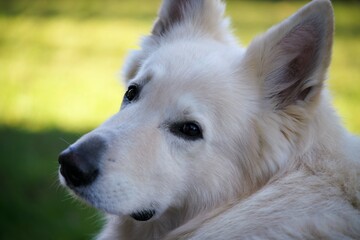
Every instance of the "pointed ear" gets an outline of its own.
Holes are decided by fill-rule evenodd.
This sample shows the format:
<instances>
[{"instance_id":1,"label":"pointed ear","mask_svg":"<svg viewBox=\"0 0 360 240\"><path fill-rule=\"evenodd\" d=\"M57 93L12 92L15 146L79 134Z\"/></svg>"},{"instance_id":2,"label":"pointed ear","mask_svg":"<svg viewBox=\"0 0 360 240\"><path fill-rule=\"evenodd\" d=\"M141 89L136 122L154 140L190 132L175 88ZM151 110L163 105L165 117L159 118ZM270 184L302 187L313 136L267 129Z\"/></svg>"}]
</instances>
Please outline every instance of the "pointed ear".
<instances>
[{"instance_id":1,"label":"pointed ear","mask_svg":"<svg viewBox=\"0 0 360 240\"><path fill-rule=\"evenodd\" d=\"M197 13L201 13L204 4L204 0L164 0L158 14L158 18L155 23L152 32L153 35L159 35L157 36L163 35L173 27L174 25L186 20L188 18L195 18Z\"/></svg>"},{"instance_id":2,"label":"pointed ear","mask_svg":"<svg viewBox=\"0 0 360 240\"><path fill-rule=\"evenodd\" d=\"M160 44L159 37L164 37L172 29L177 25L183 24L188 21L193 20L200 17L203 11L203 7L205 0L164 0L163 1L159 11L157 20L156 20L150 35L143 38L141 42L141 49L139 50L132 51L127 57L124 65L122 74L125 81L125 83L136 76L144 60L154 51L159 48ZM214 0L206 0L209 2Z\"/></svg>"},{"instance_id":3,"label":"pointed ear","mask_svg":"<svg viewBox=\"0 0 360 240\"><path fill-rule=\"evenodd\" d=\"M207 36L224 43L234 43L236 42L231 32L228 27L230 22L225 18L224 20L223 15L225 10L225 6L221 0L163 0L163 1L158 14L158 19L156 20L150 35L143 38L141 44L141 49L134 51L127 57L122 74L125 81L126 82L135 77L144 61L151 53L158 49L165 40L178 39L184 37L186 38L200 36Z\"/></svg>"},{"instance_id":4,"label":"pointed ear","mask_svg":"<svg viewBox=\"0 0 360 240\"><path fill-rule=\"evenodd\" d=\"M256 76L263 88L265 98L270 101L274 109L283 109L287 106L301 102L309 102L315 98L319 93L326 75L327 69L330 63L333 32L333 11L329 0L315 0L305 6L292 16L278 25L275 26L263 35L257 38L252 42L247 50L245 57L246 65L250 68L255 71Z\"/></svg>"},{"instance_id":5,"label":"pointed ear","mask_svg":"<svg viewBox=\"0 0 360 240\"><path fill-rule=\"evenodd\" d=\"M220 0L164 0L158 14L158 18L153 26L152 33L155 36L165 36L178 26L182 26L182 32L176 34L188 35L201 32L200 36L206 34L217 40L228 43L231 42L235 42L231 33L228 28L229 24L229 20L223 17L225 10L225 4Z\"/></svg>"}]
</instances>

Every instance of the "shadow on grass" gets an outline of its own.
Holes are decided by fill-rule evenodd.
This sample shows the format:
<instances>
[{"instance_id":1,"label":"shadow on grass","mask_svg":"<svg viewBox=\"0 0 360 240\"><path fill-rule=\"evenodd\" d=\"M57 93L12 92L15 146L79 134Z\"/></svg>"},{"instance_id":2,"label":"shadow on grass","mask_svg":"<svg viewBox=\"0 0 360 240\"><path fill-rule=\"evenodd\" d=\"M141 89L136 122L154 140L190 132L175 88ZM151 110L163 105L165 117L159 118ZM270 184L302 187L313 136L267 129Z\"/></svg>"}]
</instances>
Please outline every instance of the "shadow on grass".
<instances>
[{"instance_id":1,"label":"shadow on grass","mask_svg":"<svg viewBox=\"0 0 360 240\"><path fill-rule=\"evenodd\" d=\"M90 239L98 232L101 225L100 216L96 211L72 199L64 188L60 187L57 178L57 170L58 168L57 157L60 151L64 149L67 145L61 138L69 142L73 142L84 133L74 133L64 132L54 129L42 132L33 133L28 131L0 126L0 187L1 191L0 204L0 239Z\"/></svg>"}]
</instances>

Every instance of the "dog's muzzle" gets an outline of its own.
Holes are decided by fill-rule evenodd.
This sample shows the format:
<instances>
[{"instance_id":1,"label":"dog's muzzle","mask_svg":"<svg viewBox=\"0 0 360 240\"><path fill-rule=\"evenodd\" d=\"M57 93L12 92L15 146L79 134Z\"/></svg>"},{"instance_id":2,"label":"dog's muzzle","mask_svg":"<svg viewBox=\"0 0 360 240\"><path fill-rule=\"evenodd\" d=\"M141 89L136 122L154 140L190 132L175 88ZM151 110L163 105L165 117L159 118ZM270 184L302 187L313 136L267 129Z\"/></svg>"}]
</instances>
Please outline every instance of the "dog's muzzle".
<instances>
[{"instance_id":1,"label":"dog's muzzle","mask_svg":"<svg viewBox=\"0 0 360 240\"><path fill-rule=\"evenodd\" d=\"M67 184L70 188L75 187L81 187L86 186L94 182L99 174L99 162L102 155L106 147L105 141L98 137L94 137L75 146L71 146L63 151L59 156L58 160L60 165L60 173L64 178Z\"/></svg>"}]
</instances>

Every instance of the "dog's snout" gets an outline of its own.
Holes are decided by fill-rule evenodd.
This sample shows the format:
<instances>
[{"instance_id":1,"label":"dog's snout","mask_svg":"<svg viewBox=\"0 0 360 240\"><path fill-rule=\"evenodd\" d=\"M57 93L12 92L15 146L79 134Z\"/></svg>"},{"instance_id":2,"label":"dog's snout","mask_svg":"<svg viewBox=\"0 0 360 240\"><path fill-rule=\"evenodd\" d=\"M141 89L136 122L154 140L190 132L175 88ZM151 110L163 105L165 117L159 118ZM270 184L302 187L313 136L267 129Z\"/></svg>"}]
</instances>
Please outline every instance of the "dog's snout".
<instances>
[{"instance_id":1,"label":"dog's snout","mask_svg":"<svg viewBox=\"0 0 360 240\"><path fill-rule=\"evenodd\" d=\"M60 171L61 175L65 178L66 182L69 186L79 187L89 185L96 179L99 174L99 162L104 151L105 147L104 141L98 138L94 138L86 141L75 147L70 147L66 149L60 154L58 159L60 166Z\"/></svg>"}]
</instances>

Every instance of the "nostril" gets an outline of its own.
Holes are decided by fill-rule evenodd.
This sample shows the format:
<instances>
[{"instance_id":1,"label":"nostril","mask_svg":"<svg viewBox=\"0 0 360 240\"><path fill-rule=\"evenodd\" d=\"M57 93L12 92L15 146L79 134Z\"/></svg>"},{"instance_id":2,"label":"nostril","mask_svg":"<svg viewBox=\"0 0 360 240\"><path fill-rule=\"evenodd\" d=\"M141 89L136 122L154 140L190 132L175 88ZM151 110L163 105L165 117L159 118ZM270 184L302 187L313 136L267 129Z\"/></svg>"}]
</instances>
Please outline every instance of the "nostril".
<instances>
[{"instance_id":1,"label":"nostril","mask_svg":"<svg viewBox=\"0 0 360 240\"><path fill-rule=\"evenodd\" d=\"M60 171L61 175L65 178L66 182L70 187L72 186L77 187L81 186L85 186L93 182L97 177L99 172L97 167L96 160L91 158L86 154L82 154L73 148L68 148L62 152L59 156L58 161L60 165Z\"/></svg>"}]
</instances>

